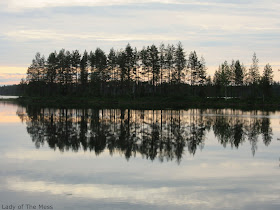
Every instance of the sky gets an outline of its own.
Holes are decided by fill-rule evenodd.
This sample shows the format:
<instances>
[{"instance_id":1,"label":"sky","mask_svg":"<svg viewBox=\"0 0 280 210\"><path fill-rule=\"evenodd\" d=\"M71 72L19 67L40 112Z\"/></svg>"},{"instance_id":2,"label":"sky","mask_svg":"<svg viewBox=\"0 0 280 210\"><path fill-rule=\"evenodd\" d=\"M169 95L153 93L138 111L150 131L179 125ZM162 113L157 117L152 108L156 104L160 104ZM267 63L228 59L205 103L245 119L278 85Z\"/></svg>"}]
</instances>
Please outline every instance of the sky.
<instances>
[{"instance_id":1,"label":"sky","mask_svg":"<svg viewBox=\"0 0 280 210\"><path fill-rule=\"evenodd\" d=\"M195 50L199 56L204 56L208 70L208 74L212 75L221 63L226 60L238 59L248 67L252 61L252 56L255 51L260 62L260 72L262 73L264 65L268 63L272 65L274 72L274 79L280 82L280 50L280 0L274 0L152 0L110 0L104 1L98 0L0 0L0 86L3 85L19 83L21 78L25 77L26 71L37 51L47 57L50 52L57 51L63 48L70 51L78 49L81 53L85 50L94 50L99 47L108 53L110 48L121 49L129 43L140 50L144 46L154 44L159 46L162 42L166 44L176 44L181 41L185 50L186 55Z\"/></svg>"}]
</instances>

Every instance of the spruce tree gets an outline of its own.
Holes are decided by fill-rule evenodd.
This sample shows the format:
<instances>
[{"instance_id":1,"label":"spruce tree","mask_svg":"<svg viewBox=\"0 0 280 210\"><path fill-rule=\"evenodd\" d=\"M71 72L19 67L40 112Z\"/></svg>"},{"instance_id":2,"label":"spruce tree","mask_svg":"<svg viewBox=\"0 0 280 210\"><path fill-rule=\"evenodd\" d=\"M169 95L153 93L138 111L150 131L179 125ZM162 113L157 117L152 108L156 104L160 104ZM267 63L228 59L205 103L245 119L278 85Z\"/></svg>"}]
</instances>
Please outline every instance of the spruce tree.
<instances>
[{"instance_id":1,"label":"spruce tree","mask_svg":"<svg viewBox=\"0 0 280 210\"><path fill-rule=\"evenodd\" d=\"M244 70L241 65L239 60L237 60L234 65L235 69L234 67L234 81L235 85L241 86L242 84L243 86L244 74Z\"/></svg>"}]
</instances>

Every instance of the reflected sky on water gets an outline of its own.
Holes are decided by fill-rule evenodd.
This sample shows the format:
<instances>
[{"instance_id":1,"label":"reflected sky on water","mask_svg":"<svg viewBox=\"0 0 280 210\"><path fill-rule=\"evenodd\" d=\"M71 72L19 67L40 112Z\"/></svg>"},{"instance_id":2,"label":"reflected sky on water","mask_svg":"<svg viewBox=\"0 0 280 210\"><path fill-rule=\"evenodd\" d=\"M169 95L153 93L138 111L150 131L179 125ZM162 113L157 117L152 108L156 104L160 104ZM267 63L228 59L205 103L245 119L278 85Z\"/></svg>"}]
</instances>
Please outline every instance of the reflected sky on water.
<instances>
[{"instance_id":1,"label":"reflected sky on water","mask_svg":"<svg viewBox=\"0 0 280 210\"><path fill-rule=\"evenodd\" d=\"M279 159L280 139L280 112L274 112L227 110L140 110L44 109L30 106L26 107L0 103L0 204L19 204L24 203L52 205L54 209L280 209Z\"/></svg>"},{"instance_id":2,"label":"reflected sky on water","mask_svg":"<svg viewBox=\"0 0 280 210\"><path fill-rule=\"evenodd\" d=\"M0 99L15 99L20 97L18 96L8 96L0 95Z\"/></svg>"}]
</instances>

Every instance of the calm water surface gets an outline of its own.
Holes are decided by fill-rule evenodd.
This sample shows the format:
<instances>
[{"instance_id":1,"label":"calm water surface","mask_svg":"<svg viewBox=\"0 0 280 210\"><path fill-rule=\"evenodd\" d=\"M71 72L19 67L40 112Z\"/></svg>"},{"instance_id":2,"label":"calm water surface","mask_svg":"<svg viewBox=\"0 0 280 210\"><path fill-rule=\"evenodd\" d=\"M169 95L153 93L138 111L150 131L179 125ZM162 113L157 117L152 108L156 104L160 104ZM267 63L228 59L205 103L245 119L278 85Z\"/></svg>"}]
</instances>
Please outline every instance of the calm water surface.
<instances>
[{"instance_id":1,"label":"calm water surface","mask_svg":"<svg viewBox=\"0 0 280 210\"><path fill-rule=\"evenodd\" d=\"M0 95L0 99L15 99L20 97L18 96L6 96Z\"/></svg>"},{"instance_id":2,"label":"calm water surface","mask_svg":"<svg viewBox=\"0 0 280 210\"><path fill-rule=\"evenodd\" d=\"M143 110L43 109L31 106L25 107L0 102L0 204L2 208L8 205L22 205L31 204L39 209L39 205L58 209L280 209L280 169L279 165L280 149L280 112L273 112L226 110Z\"/></svg>"}]
</instances>

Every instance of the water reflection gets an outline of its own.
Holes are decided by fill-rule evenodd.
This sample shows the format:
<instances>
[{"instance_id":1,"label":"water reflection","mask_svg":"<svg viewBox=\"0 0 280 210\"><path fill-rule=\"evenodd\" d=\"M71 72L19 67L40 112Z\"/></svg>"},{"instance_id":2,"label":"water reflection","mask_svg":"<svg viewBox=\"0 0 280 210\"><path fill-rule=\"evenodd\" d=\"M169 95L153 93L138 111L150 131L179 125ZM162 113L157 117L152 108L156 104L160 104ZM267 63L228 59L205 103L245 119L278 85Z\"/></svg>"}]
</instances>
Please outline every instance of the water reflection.
<instances>
[{"instance_id":1,"label":"water reflection","mask_svg":"<svg viewBox=\"0 0 280 210\"><path fill-rule=\"evenodd\" d=\"M118 153L124 154L127 160L139 153L145 158L152 160L157 158L161 161L165 161L175 160L180 162L185 151L195 156L197 149L203 149L208 134L212 130L219 143L225 147L239 148L244 141L250 141L252 153L254 156L257 149L258 140L261 135L264 144L267 146L271 143L273 133L270 124L270 119L267 112L244 112L233 110L132 110L107 109L105 110L85 109L42 109L38 107L29 106L19 108L17 114L22 121L26 122L27 131L38 149L46 143L53 149L58 149L63 152L71 150L76 151L82 150L87 151L94 151L97 156L107 148L111 155Z\"/></svg>"}]
</instances>

